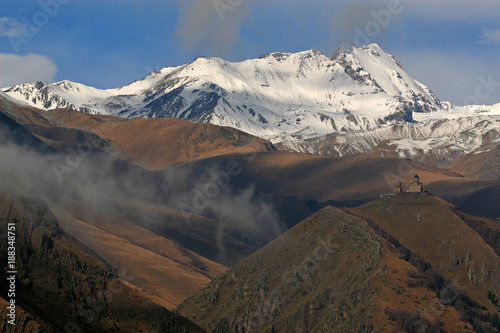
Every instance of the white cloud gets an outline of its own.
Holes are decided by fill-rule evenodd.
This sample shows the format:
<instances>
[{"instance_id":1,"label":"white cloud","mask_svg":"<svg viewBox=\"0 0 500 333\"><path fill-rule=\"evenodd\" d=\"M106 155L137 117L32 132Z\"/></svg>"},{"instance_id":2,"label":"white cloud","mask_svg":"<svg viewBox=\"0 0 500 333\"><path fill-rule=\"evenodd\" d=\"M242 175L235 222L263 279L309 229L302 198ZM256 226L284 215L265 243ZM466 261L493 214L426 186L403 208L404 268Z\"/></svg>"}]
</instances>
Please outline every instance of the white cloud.
<instances>
[{"instance_id":1,"label":"white cloud","mask_svg":"<svg viewBox=\"0 0 500 333\"><path fill-rule=\"evenodd\" d=\"M0 87L9 87L16 84L34 81L53 81L58 69L54 62L45 56L34 54L21 55L0 53Z\"/></svg>"},{"instance_id":2,"label":"white cloud","mask_svg":"<svg viewBox=\"0 0 500 333\"><path fill-rule=\"evenodd\" d=\"M495 104L500 102L500 91L498 87L500 83L500 69L490 65L494 60L485 55L480 54L474 55L462 54L458 52L451 52L429 51L423 51L407 53L395 51L396 59L401 61L406 72L415 79L426 85L443 101L449 101L455 105L464 105L472 97L476 97L478 88L482 95L488 95L484 98L479 98L480 104ZM490 77L494 85L491 87L482 87L483 82L488 81ZM487 89L497 89L498 91L492 91Z\"/></svg>"},{"instance_id":3,"label":"white cloud","mask_svg":"<svg viewBox=\"0 0 500 333\"><path fill-rule=\"evenodd\" d=\"M496 30L487 31L483 34L482 39L480 42L480 43L485 44L500 44L500 29L496 29Z\"/></svg>"},{"instance_id":4,"label":"white cloud","mask_svg":"<svg viewBox=\"0 0 500 333\"><path fill-rule=\"evenodd\" d=\"M14 19L7 17L0 17L0 37L7 37L22 36L24 27L24 25L20 22L15 19Z\"/></svg>"}]
</instances>

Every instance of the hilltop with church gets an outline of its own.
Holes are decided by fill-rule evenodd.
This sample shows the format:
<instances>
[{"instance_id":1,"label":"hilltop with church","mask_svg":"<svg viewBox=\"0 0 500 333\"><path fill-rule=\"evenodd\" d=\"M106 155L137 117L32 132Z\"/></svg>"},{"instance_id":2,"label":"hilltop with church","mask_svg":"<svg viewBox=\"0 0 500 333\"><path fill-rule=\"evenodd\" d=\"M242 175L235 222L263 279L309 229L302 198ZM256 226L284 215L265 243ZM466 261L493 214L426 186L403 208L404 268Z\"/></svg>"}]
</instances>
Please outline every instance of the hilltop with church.
<instances>
[{"instance_id":1,"label":"hilltop with church","mask_svg":"<svg viewBox=\"0 0 500 333\"><path fill-rule=\"evenodd\" d=\"M423 188L423 184L420 181L420 177L416 174L412 179L412 180L409 184L407 189L405 190L401 181L402 180L397 180L394 185L393 192L388 194L381 194L380 197L384 197L398 195L402 195L406 193L410 193L412 194L419 193L423 194L429 192L424 192Z\"/></svg>"}]
</instances>

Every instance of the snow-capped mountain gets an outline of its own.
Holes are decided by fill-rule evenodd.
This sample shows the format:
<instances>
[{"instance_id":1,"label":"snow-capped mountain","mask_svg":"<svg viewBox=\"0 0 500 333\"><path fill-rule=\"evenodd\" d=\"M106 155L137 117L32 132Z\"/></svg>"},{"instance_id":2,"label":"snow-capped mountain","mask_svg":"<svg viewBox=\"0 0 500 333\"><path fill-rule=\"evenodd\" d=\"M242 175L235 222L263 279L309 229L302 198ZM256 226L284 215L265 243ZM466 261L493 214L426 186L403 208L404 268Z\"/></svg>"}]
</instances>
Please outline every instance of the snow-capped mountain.
<instances>
[{"instance_id":1,"label":"snow-capped mountain","mask_svg":"<svg viewBox=\"0 0 500 333\"><path fill-rule=\"evenodd\" d=\"M86 113L113 115L130 118L176 117L198 122L232 127L280 144L281 148L303 152L344 156L365 153L378 148L384 155L384 148L400 156L428 161L430 155L437 165L448 165L455 158L471 152L488 149L484 143L500 142L500 105L456 107L447 102L440 102L429 88L413 79L405 72L401 64L375 44L362 47L341 48L328 57L316 50L293 53L271 53L258 58L234 63L218 58L200 57L185 65L166 68L153 72L141 80L120 88L103 90L68 81L54 83L38 82L22 84L4 90L5 94L24 103L43 109L70 108Z\"/></svg>"},{"instance_id":2,"label":"snow-capped mountain","mask_svg":"<svg viewBox=\"0 0 500 333\"><path fill-rule=\"evenodd\" d=\"M278 141L283 137L309 138L347 130L369 130L395 123L412 121L414 112L430 112L443 109L441 103L428 88L411 78L394 58L386 53L376 43L361 48L339 49L329 57L316 50L294 53L272 53L259 58L236 63L229 62L219 58L198 58L191 63L177 67L164 68L149 75L143 79L121 88L102 90L67 81L52 84L41 82L21 84L5 90L8 95L45 110L57 108L72 108L82 112L115 115L126 117L176 117L200 122L233 127L258 136Z\"/></svg>"}]
</instances>

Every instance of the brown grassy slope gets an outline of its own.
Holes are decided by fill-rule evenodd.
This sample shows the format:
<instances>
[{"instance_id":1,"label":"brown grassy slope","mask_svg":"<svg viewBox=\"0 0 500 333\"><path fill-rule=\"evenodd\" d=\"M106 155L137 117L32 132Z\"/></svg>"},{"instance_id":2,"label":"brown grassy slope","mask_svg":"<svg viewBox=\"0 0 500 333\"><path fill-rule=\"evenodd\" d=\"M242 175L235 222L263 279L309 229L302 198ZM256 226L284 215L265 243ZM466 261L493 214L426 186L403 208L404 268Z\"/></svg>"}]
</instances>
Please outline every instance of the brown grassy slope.
<instances>
[{"instance_id":1,"label":"brown grassy slope","mask_svg":"<svg viewBox=\"0 0 500 333\"><path fill-rule=\"evenodd\" d=\"M470 178L483 179L492 179L496 180L500 179L500 145L488 151L477 154L469 154L462 157L453 163L449 168L454 171Z\"/></svg>"},{"instance_id":2,"label":"brown grassy slope","mask_svg":"<svg viewBox=\"0 0 500 333\"><path fill-rule=\"evenodd\" d=\"M500 294L500 259L495 253L492 247L485 243L482 237L464 222L462 218L454 212L454 207L440 198L427 195L403 195L368 203L358 208L348 209L360 216L371 220L394 237L403 245L413 252L418 254L426 261L430 262L433 268L470 296L473 300L486 307L491 311L497 311L487 297L487 293L491 290L496 295Z\"/></svg>"},{"instance_id":3,"label":"brown grassy slope","mask_svg":"<svg viewBox=\"0 0 500 333\"><path fill-rule=\"evenodd\" d=\"M454 213L462 219L466 224L477 232L484 240L487 244L491 246L497 255L500 256L500 220L497 220L481 218L469 215L457 208L453 208Z\"/></svg>"},{"instance_id":4,"label":"brown grassy slope","mask_svg":"<svg viewBox=\"0 0 500 333\"><path fill-rule=\"evenodd\" d=\"M88 115L70 110L55 110L47 115L65 127L81 129L92 132L104 138L112 141L119 149L126 159L151 170L159 170L172 163L211 157L236 152L265 151L275 149L270 142L250 135L235 129L207 124L198 124L176 118L162 119L154 119L134 118L129 120L117 117Z\"/></svg>"},{"instance_id":5,"label":"brown grassy slope","mask_svg":"<svg viewBox=\"0 0 500 333\"><path fill-rule=\"evenodd\" d=\"M174 315L162 307L147 299L144 295L115 278L110 270L98 260L84 253L71 242L60 228L56 219L45 205L26 199L0 196L0 222L2 230L6 230L7 223L16 223L16 267L17 271L16 302L23 309L35 313L56 331L64 331L70 325L78 328L85 332L108 332L112 330L126 332L134 332L141 330L156 332L201 332L201 330L185 319ZM6 290L6 270L2 266L0 286L2 293ZM0 242L0 261L6 263L6 242Z\"/></svg>"},{"instance_id":6,"label":"brown grassy slope","mask_svg":"<svg viewBox=\"0 0 500 333\"><path fill-rule=\"evenodd\" d=\"M169 181L163 181L162 176L154 172L144 172L121 160L112 157L113 152L111 141L103 139L91 132L86 130L62 127L51 112L46 112L33 108L26 108L7 101L0 101L0 110L16 119L28 129L33 131L46 142L65 153L71 151L77 155L65 160L65 154L59 154L61 165L66 167L70 161L80 161L79 145L83 145L83 155L87 155L90 146L92 153L77 168L72 167L64 176L69 178L75 175L84 174L95 169L102 170L102 174L96 175L99 179L108 177L117 182L132 185L122 191L123 197L117 201L128 202L123 209L132 221L138 224L147 223L149 228L155 232L169 238L177 240L191 249L212 259L218 256L218 252L215 239L221 224L209 218L192 216L192 225L188 226L179 212L175 209L169 209L158 204L147 208L130 208L138 206L133 203L139 192L146 196L145 201L162 201L162 196L168 191ZM222 138L214 139L210 137L205 138L207 142L214 141L215 144L202 151L209 153L212 148L219 150L213 154L224 151L225 144L236 152L240 148L244 151L251 148L248 144L240 147L235 147L247 138L256 139L235 130L213 126L196 125L186 121L179 121L182 126L167 126L165 129L174 128L173 140L179 142L185 139L187 149L196 148L183 134L182 130L192 127L201 130L198 134L202 135L205 128L210 135L214 130L216 135L221 135L228 132L241 142L231 142ZM108 125L128 123L128 120L116 117L104 116L91 116L72 111L59 110L62 114L76 120L80 119L79 125L86 128L96 122ZM231 264L240 260L255 250L255 246L246 247L241 242L233 238L224 240L228 248L228 254ZM176 147L162 143L162 147L175 151ZM154 120L148 121L137 119L142 124L155 124ZM154 140L156 133L149 132L149 139ZM147 128L141 125L136 129L147 132ZM177 124L176 119L166 122L172 124ZM103 154L99 151L106 151L111 154ZM29 132L25 131L27 136L33 137ZM49 147L40 141L41 145ZM125 200L132 197L135 199Z\"/></svg>"},{"instance_id":7,"label":"brown grassy slope","mask_svg":"<svg viewBox=\"0 0 500 333\"><path fill-rule=\"evenodd\" d=\"M228 271L222 276L213 280L209 285L188 299L178 308L178 312L210 331L217 332L317 332L392 331L396 325L389 320L384 312L387 308L403 310L416 313L430 323L442 320L445 330L469 331L459 319L456 309L441 306L434 292L419 287L409 288L405 286L406 272L413 267L407 262L398 258L389 245L361 219L332 207L327 207L297 225Z\"/></svg>"},{"instance_id":8,"label":"brown grassy slope","mask_svg":"<svg viewBox=\"0 0 500 333\"><path fill-rule=\"evenodd\" d=\"M170 310L174 308L190 295L204 286L214 277L219 275L225 271L225 267L184 248L175 242L138 226L130 221L112 216L93 220L89 223L69 216L57 216L61 227L113 267L118 275L132 284L160 298L163 306Z\"/></svg>"},{"instance_id":9,"label":"brown grassy slope","mask_svg":"<svg viewBox=\"0 0 500 333\"><path fill-rule=\"evenodd\" d=\"M69 152L75 152L80 149L84 149L88 150L90 148L96 151L102 151L110 153L116 153L115 148L108 141L103 139L96 134L78 129L60 127L55 119L51 119L45 111L36 108L24 106L5 99L0 98L0 112L16 122L37 138L56 150L66 153Z\"/></svg>"},{"instance_id":10,"label":"brown grassy slope","mask_svg":"<svg viewBox=\"0 0 500 333\"><path fill-rule=\"evenodd\" d=\"M83 147L114 154L150 170L159 170L172 163L189 160L193 160L237 152L266 151L275 149L270 142L250 135L235 129L207 124L198 124L176 118L164 119L150 119L136 118L128 120L120 117L84 114L75 110L63 109L46 112L42 110L17 104L7 99L0 98L0 111L22 125L41 140L60 151L73 151Z\"/></svg>"},{"instance_id":11,"label":"brown grassy slope","mask_svg":"<svg viewBox=\"0 0 500 333\"><path fill-rule=\"evenodd\" d=\"M121 216L111 215L103 218L105 228L101 230L70 217L65 220L73 222L71 233L77 239L86 241L86 245L112 265L120 276L124 275L129 277L132 272L124 273L125 267L132 266L136 278L133 283L146 289L159 297L165 307L172 309L193 292L199 289L213 277L224 271L224 267L209 260L181 246L173 241L150 232L136 225ZM16 116L19 121L28 124L33 115L38 115L37 109L25 108L13 105L14 110L10 115ZM24 136L34 138L30 133L17 123L6 116L5 118L24 131ZM88 208L79 200L75 200L75 208ZM41 127L51 127L50 123L36 123ZM147 215L140 212L135 222L140 224L140 216ZM81 170L93 170L92 165L88 168L82 165ZM45 120L44 113L40 113L40 119ZM120 247L125 247L128 251L120 251ZM5 125L5 122L0 122L0 127ZM100 166L107 163L101 163L98 168L106 169ZM105 161L102 157L97 163ZM81 189L76 186L75 193ZM43 142L39 141L40 145L46 146ZM135 194L123 191L127 195ZM113 176L118 172L110 172ZM73 170L77 175L80 171ZM66 222L63 227L71 224ZM101 237L96 237L99 231ZM12 140L19 144L19 140ZM61 156L62 163L65 157ZM62 184L62 190L66 190ZM0 117L5 115L0 113ZM132 255L127 257L127 253Z\"/></svg>"},{"instance_id":12,"label":"brown grassy slope","mask_svg":"<svg viewBox=\"0 0 500 333\"><path fill-rule=\"evenodd\" d=\"M372 199L382 193L391 192L395 178L402 178L403 181L408 180L417 172L430 185L437 180L448 180L457 181L458 175L448 171L401 159L369 157L363 156L344 158L310 156L301 154L295 154L287 156L283 154L260 154L253 167L260 168L260 172L271 178L276 178L281 174L285 184L276 186L299 188L301 193L305 193L319 201L335 200L336 201L358 200Z\"/></svg>"},{"instance_id":13,"label":"brown grassy slope","mask_svg":"<svg viewBox=\"0 0 500 333\"><path fill-rule=\"evenodd\" d=\"M188 223L184 218L182 211L164 205L141 201L124 200L117 204L115 213L108 213L104 216L95 217L78 214L78 218L87 222L98 225L99 227L117 234L120 230L112 230L117 226L116 221L134 224L150 231L162 237L172 240L186 249L197 254L226 266L232 266L257 250L261 240L254 234L245 234L236 226L221 222L214 219L194 214L190 215ZM223 244L225 254L221 256L220 245ZM273 240L272 235L266 235L266 239ZM265 232L264 226L261 232Z\"/></svg>"},{"instance_id":14,"label":"brown grassy slope","mask_svg":"<svg viewBox=\"0 0 500 333\"><path fill-rule=\"evenodd\" d=\"M257 249L255 245L244 244L241 238L228 235L219 236L220 223L210 218L192 215L189 225L178 210L164 206L162 198L169 191L170 181L164 181L159 173L147 171L102 153L92 155L68 171L64 176L67 183L61 183L55 178L56 173L40 173L46 177L41 177L48 186L40 186L45 189L59 188L47 192L57 207L63 211L78 215L78 210L91 211L96 210L101 212L101 220L108 221L98 226L121 239L146 249L142 253L147 254L160 252L144 239L151 241L150 233L144 237L138 237L151 229L158 237L154 240L161 243L161 237L165 237L165 242L169 244L177 243L174 254L172 246L163 244L159 248L166 247L160 255L169 257L175 265L186 264L186 272L193 272L194 277L182 279L186 288L171 286L167 292L175 292L176 296L172 300L171 308L224 269L221 265L216 264L201 257L218 258L219 252L217 240L221 240L225 246L229 262L233 264ZM79 195L81 189L91 183L98 179L99 190L107 190L106 182L110 181L112 189L116 187L112 198L116 203L101 202L98 208L87 204L89 200L82 201ZM49 148L46 144L35 138L21 126L3 114L0 114L22 130L22 134L43 146ZM56 156L54 160L67 166L68 161L63 154L57 154L52 150ZM158 270L168 270L168 267L151 267L152 271L151 279L156 276ZM74 216L80 220L90 223L88 216ZM124 235L122 221L128 225L128 234ZM120 206L114 211L109 207L114 207L118 202ZM40 168L50 171L50 166L44 168L40 162ZM87 175L90 174L79 181L79 175ZM70 182L74 176L78 180L74 183ZM225 228L230 232L239 233L229 228ZM136 267L140 264L140 260L135 260ZM54 127L59 134L60 127ZM144 269L140 274L148 274ZM109 216L104 216L111 209ZM162 284L156 280L155 285ZM19 106L14 106L19 112ZM111 118L115 121L120 118ZM112 212L120 214L116 216ZM119 271L120 267L114 267ZM179 271L178 267L173 271ZM35 112L36 110L26 109Z\"/></svg>"}]
</instances>

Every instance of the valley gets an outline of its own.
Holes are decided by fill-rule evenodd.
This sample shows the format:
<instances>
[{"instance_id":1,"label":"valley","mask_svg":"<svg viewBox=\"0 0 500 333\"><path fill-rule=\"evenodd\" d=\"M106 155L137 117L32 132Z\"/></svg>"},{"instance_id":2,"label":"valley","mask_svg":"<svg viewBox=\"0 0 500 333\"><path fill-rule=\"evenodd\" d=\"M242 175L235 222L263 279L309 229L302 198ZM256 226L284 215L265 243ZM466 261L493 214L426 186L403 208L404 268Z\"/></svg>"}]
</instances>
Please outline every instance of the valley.
<instances>
[{"instance_id":1,"label":"valley","mask_svg":"<svg viewBox=\"0 0 500 333\"><path fill-rule=\"evenodd\" d=\"M125 87L103 90L68 81L27 83L0 90L0 224L4 230L9 222L18 225L17 261L19 290L16 328L0 323L0 330L8 332L54 332L76 330L83 332L384 332L388 331L429 332L494 332L500 330L498 299L500 294L500 222L499 106L456 106L439 100L429 88L408 76L400 63L374 43L363 47L341 48L328 57L316 50L294 53L273 53L241 62L202 57L182 66L163 68ZM417 173L423 184L423 193L394 193L394 183L401 181L405 190ZM4 292L7 270L1 270L0 314L6 314L8 301ZM2 245L0 257L5 262L6 247Z\"/></svg>"}]
</instances>

